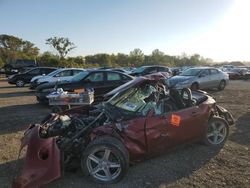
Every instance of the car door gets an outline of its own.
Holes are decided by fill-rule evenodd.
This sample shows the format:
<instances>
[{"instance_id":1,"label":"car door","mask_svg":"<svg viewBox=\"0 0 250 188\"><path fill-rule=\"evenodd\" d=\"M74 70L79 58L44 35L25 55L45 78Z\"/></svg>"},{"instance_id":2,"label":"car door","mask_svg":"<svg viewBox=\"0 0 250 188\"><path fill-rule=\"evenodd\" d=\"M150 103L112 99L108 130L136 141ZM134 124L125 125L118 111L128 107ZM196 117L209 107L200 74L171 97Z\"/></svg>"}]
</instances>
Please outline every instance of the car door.
<instances>
[{"instance_id":1,"label":"car door","mask_svg":"<svg viewBox=\"0 0 250 188\"><path fill-rule=\"evenodd\" d=\"M60 72L53 76L49 82L55 82L59 80L62 81L70 81L72 78L72 70L64 70Z\"/></svg>"},{"instance_id":2,"label":"car door","mask_svg":"<svg viewBox=\"0 0 250 188\"><path fill-rule=\"evenodd\" d=\"M105 93L106 88L105 90L106 85L104 84L105 82L105 77L104 72L91 72L89 75L84 78L84 80L82 80L82 84L84 88L92 88L94 89L94 93L95 99L100 98L98 97L102 97L103 93L104 95Z\"/></svg>"},{"instance_id":3,"label":"car door","mask_svg":"<svg viewBox=\"0 0 250 188\"><path fill-rule=\"evenodd\" d=\"M152 154L157 154L161 153L170 148L179 144L185 143L195 139L199 138L204 130L204 119L207 119L197 105L189 108L184 109L173 112L169 112L165 114L153 115L151 117L147 117L146 124L146 134L148 146L148 151Z\"/></svg>"},{"instance_id":4,"label":"car door","mask_svg":"<svg viewBox=\"0 0 250 188\"><path fill-rule=\"evenodd\" d=\"M198 79L197 77L199 84L199 88L202 89L206 88L210 88L211 80L210 82L211 77L210 79L210 73L209 69L206 69L202 70L198 76Z\"/></svg>"},{"instance_id":5,"label":"car door","mask_svg":"<svg viewBox=\"0 0 250 188\"><path fill-rule=\"evenodd\" d=\"M210 69L210 87L218 87L220 83L221 79L220 78L220 72L216 69Z\"/></svg>"},{"instance_id":6,"label":"car door","mask_svg":"<svg viewBox=\"0 0 250 188\"><path fill-rule=\"evenodd\" d=\"M124 75L119 73L113 72L106 72L105 92L105 93L109 93L107 92L111 91L121 85L122 85L128 81L127 77Z\"/></svg>"},{"instance_id":7,"label":"car door","mask_svg":"<svg viewBox=\"0 0 250 188\"><path fill-rule=\"evenodd\" d=\"M34 68L36 69L33 69L25 74L24 79L25 82L28 83L29 83L32 78L36 76L41 74L41 72L39 68Z\"/></svg>"}]
</instances>

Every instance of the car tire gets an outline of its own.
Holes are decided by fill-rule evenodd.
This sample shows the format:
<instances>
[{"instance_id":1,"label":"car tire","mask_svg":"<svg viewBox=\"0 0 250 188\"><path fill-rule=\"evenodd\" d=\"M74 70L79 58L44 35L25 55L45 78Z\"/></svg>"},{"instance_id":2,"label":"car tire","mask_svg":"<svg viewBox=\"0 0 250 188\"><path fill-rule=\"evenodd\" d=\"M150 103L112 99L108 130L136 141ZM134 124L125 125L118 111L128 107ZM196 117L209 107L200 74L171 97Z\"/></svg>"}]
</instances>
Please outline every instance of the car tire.
<instances>
[{"instance_id":1,"label":"car tire","mask_svg":"<svg viewBox=\"0 0 250 188\"><path fill-rule=\"evenodd\" d=\"M206 128L203 138L203 141L205 145L212 146L220 146L224 145L225 141L226 141L229 134L229 126L227 122L222 118L218 117L212 117L209 121Z\"/></svg>"},{"instance_id":2,"label":"car tire","mask_svg":"<svg viewBox=\"0 0 250 188\"><path fill-rule=\"evenodd\" d=\"M126 173L129 165L129 155L127 150L122 143L122 142L115 138L108 136L102 136L98 137L89 144L83 153L81 159L81 168L84 174L88 176L88 178L98 183L103 184L109 184L116 183L122 179Z\"/></svg>"},{"instance_id":3,"label":"car tire","mask_svg":"<svg viewBox=\"0 0 250 188\"><path fill-rule=\"evenodd\" d=\"M193 83L190 88L190 89L195 91L199 89L199 84L197 83Z\"/></svg>"},{"instance_id":4,"label":"car tire","mask_svg":"<svg viewBox=\"0 0 250 188\"><path fill-rule=\"evenodd\" d=\"M218 88L218 90L221 90L219 91L224 90L225 86L226 88L226 84L225 80L222 80L219 85Z\"/></svg>"},{"instance_id":5,"label":"car tire","mask_svg":"<svg viewBox=\"0 0 250 188\"><path fill-rule=\"evenodd\" d=\"M22 87L26 84L25 83L23 80L19 79L16 81L16 86L18 87Z\"/></svg>"}]
</instances>

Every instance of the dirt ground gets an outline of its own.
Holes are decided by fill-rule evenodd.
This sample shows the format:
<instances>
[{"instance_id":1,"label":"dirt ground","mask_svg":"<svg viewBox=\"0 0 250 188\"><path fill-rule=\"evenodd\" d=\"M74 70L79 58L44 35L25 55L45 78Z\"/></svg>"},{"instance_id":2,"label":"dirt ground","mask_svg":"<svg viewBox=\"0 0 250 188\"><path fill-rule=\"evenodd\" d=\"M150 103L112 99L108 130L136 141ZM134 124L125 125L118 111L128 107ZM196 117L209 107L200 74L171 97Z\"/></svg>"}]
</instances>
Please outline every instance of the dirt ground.
<instances>
[{"instance_id":1,"label":"dirt ground","mask_svg":"<svg viewBox=\"0 0 250 188\"><path fill-rule=\"evenodd\" d=\"M233 115L236 121L236 125L230 128L230 134L228 140L222 149L211 148L198 143L185 146L177 149L159 157L151 159L131 167L123 180L117 184L107 186L110 187L128 188L139 187L160 187L158 188L172 187L250 187L250 81L231 81L224 91L219 92L211 91L216 98L218 103L229 110ZM17 174L17 169L20 165L20 161L17 161L18 150L23 131L29 123L39 123L42 118L51 111L48 107L37 104L33 92L29 91L28 87L19 88L9 85L4 79L0 79L0 187L11 187L12 178ZM66 173L64 177L54 182L50 183L47 187L58 187L62 188L77 187L104 187L88 181L80 171L73 173Z\"/></svg>"}]
</instances>

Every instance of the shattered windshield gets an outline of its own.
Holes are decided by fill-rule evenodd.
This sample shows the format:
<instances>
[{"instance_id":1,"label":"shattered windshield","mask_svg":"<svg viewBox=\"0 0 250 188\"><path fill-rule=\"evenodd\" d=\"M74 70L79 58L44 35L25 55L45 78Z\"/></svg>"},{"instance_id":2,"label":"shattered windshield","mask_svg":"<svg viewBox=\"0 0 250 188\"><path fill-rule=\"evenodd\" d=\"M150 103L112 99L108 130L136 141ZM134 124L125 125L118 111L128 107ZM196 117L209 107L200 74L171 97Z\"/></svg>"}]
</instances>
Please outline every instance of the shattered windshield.
<instances>
[{"instance_id":1,"label":"shattered windshield","mask_svg":"<svg viewBox=\"0 0 250 188\"><path fill-rule=\"evenodd\" d=\"M147 112L151 107L151 106L157 104L154 102L152 103L154 96L153 96L156 92L157 91L155 87L149 84L147 84L142 87L132 88L128 89L127 92L122 95L116 95L111 98L108 102L109 103L112 105L116 106L116 107L127 111L134 112L138 112L143 114L144 116Z\"/></svg>"}]
</instances>

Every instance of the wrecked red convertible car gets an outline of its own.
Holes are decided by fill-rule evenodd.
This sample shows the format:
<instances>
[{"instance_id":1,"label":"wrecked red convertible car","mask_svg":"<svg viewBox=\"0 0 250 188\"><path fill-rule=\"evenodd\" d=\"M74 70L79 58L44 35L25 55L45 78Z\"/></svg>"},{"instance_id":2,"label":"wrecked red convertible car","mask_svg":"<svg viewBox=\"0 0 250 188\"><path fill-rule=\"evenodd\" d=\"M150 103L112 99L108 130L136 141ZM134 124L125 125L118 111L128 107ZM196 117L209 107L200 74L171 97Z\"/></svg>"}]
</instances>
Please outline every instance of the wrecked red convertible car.
<instances>
[{"instance_id":1,"label":"wrecked red convertible car","mask_svg":"<svg viewBox=\"0 0 250 188\"><path fill-rule=\"evenodd\" d=\"M64 168L74 163L82 170L85 175L96 182L105 184L118 182L125 175L129 165L160 154L178 145L189 142L202 140L205 144L213 146L223 145L227 138L229 131L229 125L235 124L232 115L225 109L217 105L215 99L204 92L200 91L191 91L186 88L180 91L168 88L164 81L158 77L139 77L119 87L107 94L112 96L109 100L101 104L94 106L82 107L69 110L59 114L49 114L40 124L31 126L25 133L22 143L21 148L27 146L25 162L23 170L19 178L13 183L13 187L28 187L41 186L48 183L53 180L62 176Z\"/></svg>"}]
</instances>

